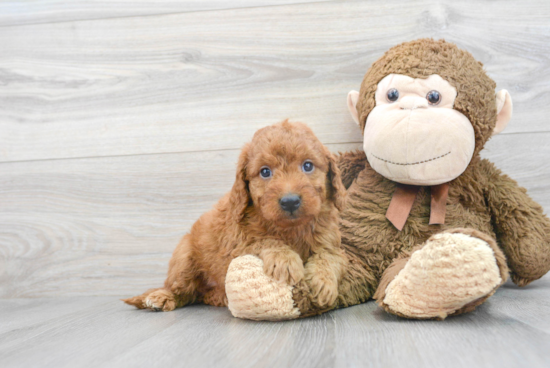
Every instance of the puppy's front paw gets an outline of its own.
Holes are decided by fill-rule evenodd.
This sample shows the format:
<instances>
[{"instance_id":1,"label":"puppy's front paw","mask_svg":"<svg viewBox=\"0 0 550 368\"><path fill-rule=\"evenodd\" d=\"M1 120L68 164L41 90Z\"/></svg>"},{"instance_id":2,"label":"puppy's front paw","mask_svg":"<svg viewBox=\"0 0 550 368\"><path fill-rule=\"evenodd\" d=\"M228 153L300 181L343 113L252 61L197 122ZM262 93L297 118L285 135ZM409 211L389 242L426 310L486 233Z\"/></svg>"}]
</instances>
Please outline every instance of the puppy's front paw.
<instances>
[{"instance_id":1,"label":"puppy's front paw","mask_svg":"<svg viewBox=\"0 0 550 368\"><path fill-rule=\"evenodd\" d=\"M264 263L264 271L266 275L278 281L287 283L292 286L295 285L304 278L304 269L302 260L297 253L291 250L283 249L266 249L261 252L260 256Z\"/></svg>"},{"instance_id":2,"label":"puppy's front paw","mask_svg":"<svg viewBox=\"0 0 550 368\"><path fill-rule=\"evenodd\" d=\"M323 276L319 274L314 274L306 276L306 280L310 287L311 293L315 300L318 305L322 307L331 305L335 302L337 297L339 293L338 288L338 282L336 277Z\"/></svg>"}]
</instances>

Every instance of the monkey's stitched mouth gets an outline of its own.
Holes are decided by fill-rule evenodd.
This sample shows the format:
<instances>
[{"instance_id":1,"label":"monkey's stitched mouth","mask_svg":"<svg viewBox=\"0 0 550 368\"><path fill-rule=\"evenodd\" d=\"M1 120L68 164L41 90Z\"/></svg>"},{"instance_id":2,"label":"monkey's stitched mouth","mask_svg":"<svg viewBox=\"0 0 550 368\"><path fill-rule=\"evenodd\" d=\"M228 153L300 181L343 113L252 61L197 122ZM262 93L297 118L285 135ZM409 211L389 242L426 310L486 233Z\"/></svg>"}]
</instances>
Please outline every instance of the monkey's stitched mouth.
<instances>
[{"instance_id":1,"label":"monkey's stitched mouth","mask_svg":"<svg viewBox=\"0 0 550 368\"><path fill-rule=\"evenodd\" d=\"M392 161L381 158L371 153L373 157L374 157L384 162L397 165L406 166L412 165L416 165L433 161L444 157L450 154L452 152L450 151L442 155L426 160L416 162L412 163L404 163L392 162Z\"/></svg>"}]
</instances>

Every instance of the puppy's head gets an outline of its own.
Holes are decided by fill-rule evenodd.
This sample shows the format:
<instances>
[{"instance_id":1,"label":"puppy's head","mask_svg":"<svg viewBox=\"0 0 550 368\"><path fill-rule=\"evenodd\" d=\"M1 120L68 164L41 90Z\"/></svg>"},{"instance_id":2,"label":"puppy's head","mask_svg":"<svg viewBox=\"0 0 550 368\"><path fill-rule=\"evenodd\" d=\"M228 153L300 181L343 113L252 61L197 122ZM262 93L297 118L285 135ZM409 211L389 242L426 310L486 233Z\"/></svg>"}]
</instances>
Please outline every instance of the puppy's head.
<instances>
[{"instance_id":1,"label":"puppy's head","mask_svg":"<svg viewBox=\"0 0 550 368\"><path fill-rule=\"evenodd\" d=\"M283 228L303 225L318 216L323 207L334 206L339 210L343 209L345 202L345 190L333 155L315 136L305 124L284 122L258 130L251 143L245 146L239 159L237 177L230 200L233 208L232 215L237 219L241 219L248 204L254 204L264 218Z\"/></svg>"}]
</instances>

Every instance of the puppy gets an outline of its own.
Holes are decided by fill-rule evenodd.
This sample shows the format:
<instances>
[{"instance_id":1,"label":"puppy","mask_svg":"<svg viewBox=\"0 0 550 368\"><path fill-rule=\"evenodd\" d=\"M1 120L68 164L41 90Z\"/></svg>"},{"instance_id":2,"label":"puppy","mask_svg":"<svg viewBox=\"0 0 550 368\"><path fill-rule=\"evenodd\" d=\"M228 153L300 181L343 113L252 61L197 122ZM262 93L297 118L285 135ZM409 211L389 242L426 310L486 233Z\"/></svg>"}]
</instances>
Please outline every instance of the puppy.
<instances>
[{"instance_id":1,"label":"puppy","mask_svg":"<svg viewBox=\"0 0 550 368\"><path fill-rule=\"evenodd\" d=\"M203 215L193 226L190 232L184 236L175 250L169 264L168 276L162 288L149 290L142 295L123 300L128 304L144 309L170 311L188 304L200 302L216 306L227 306L225 279L228 267L233 258L247 254L255 255L263 260L265 273L274 279L293 285L304 279L309 286L315 302L321 306L332 304L338 296L338 284L343 275L346 259L340 247L340 234L338 226L338 211L344 208L346 193L333 154L320 142L306 125L299 123L291 123L287 121L267 127L256 132L251 143L245 145L239 157L236 179L231 191L223 197L211 211Z\"/></svg>"}]
</instances>

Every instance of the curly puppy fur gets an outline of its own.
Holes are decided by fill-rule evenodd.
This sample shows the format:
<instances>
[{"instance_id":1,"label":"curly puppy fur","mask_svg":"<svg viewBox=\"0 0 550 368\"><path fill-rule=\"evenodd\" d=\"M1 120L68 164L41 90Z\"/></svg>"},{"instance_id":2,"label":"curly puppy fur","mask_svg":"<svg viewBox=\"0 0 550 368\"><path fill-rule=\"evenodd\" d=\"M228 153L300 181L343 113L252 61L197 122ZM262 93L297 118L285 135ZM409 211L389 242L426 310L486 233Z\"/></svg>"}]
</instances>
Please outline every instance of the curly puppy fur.
<instances>
[{"instance_id":1,"label":"curly puppy fur","mask_svg":"<svg viewBox=\"0 0 550 368\"><path fill-rule=\"evenodd\" d=\"M149 290L141 295L123 300L128 304L144 309L169 311L188 304L200 302L216 306L228 306L225 290L225 278L230 261L238 256L247 254L256 255L263 260L265 273L276 280L294 285L304 281L312 291L313 303L319 306L332 305L338 294L338 283L342 278L347 260L340 246L340 233L338 227L338 211L344 208L346 194L334 156L320 142L305 124L284 122L258 130L250 143L245 145L239 157L236 180L231 191L223 197L211 211L203 215L193 226L189 234L185 235L175 250L169 264L168 276L163 288ZM283 210L280 199L288 194L299 195L301 202L299 208L291 212ZM260 174L261 168L268 166L273 176L264 179ZM312 172L303 171L304 161L311 161L315 167Z\"/></svg>"}]
</instances>

